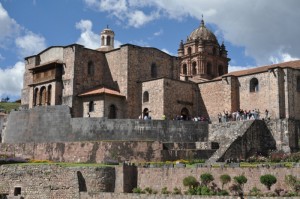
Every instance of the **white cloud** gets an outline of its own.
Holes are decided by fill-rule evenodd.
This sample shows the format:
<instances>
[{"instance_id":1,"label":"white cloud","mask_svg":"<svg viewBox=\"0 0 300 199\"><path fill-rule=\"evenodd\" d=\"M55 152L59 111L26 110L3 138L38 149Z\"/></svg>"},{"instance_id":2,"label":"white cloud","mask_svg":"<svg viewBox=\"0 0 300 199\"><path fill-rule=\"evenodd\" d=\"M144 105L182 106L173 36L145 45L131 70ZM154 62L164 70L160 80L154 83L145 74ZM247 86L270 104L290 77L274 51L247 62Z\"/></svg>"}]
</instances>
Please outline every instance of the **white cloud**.
<instances>
[{"instance_id":1,"label":"white cloud","mask_svg":"<svg viewBox=\"0 0 300 199\"><path fill-rule=\"evenodd\" d=\"M228 70L229 73L232 72L236 71L245 70L257 67L255 66L233 66L229 65Z\"/></svg>"},{"instance_id":2,"label":"white cloud","mask_svg":"<svg viewBox=\"0 0 300 199\"><path fill-rule=\"evenodd\" d=\"M89 20L80 20L80 21L76 23L75 27L81 31L81 34L77 41L77 43L83 45L88 48L95 49L99 48L100 46L100 35L97 34L92 31L92 27L93 25L91 21ZM118 47L123 44L120 41L116 40L114 40L114 44L115 48L119 48Z\"/></svg>"},{"instance_id":3,"label":"white cloud","mask_svg":"<svg viewBox=\"0 0 300 199\"><path fill-rule=\"evenodd\" d=\"M18 62L13 66L12 67L5 69L1 69L0 67L0 97L12 96L19 97L23 86L23 76L25 68L25 66L23 62Z\"/></svg>"},{"instance_id":4,"label":"white cloud","mask_svg":"<svg viewBox=\"0 0 300 199\"><path fill-rule=\"evenodd\" d=\"M114 40L114 46L115 48L119 48L122 44L120 41L116 40Z\"/></svg>"},{"instance_id":5,"label":"white cloud","mask_svg":"<svg viewBox=\"0 0 300 199\"><path fill-rule=\"evenodd\" d=\"M32 32L28 31L25 35L18 37L15 39L15 43L17 47L19 50L19 54L23 57L24 57L36 54L46 48L45 38Z\"/></svg>"},{"instance_id":6,"label":"white cloud","mask_svg":"<svg viewBox=\"0 0 300 199\"><path fill-rule=\"evenodd\" d=\"M158 12L153 12L148 15L147 15L143 12L139 10L135 10L135 11L127 13L128 21L129 21L129 25L134 27L137 28L155 19L159 17L159 16Z\"/></svg>"},{"instance_id":7,"label":"white cloud","mask_svg":"<svg viewBox=\"0 0 300 199\"><path fill-rule=\"evenodd\" d=\"M155 36L159 36L163 34L163 30L161 28L160 30L154 33L153 35Z\"/></svg>"},{"instance_id":8,"label":"white cloud","mask_svg":"<svg viewBox=\"0 0 300 199\"><path fill-rule=\"evenodd\" d=\"M3 7L1 3L0 4L0 25L1 29L0 34L0 48L5 48L8 44L12 38L19 34L21 28L16 22L14 19L10 18L7 12Z\"/></svg>"},{"instance_id":9,"label":"white cloud","mask_svg":"<svg viewBox=\"0 0 300 199\"><path fill-rule=\"evenodd\" d=\"M281 60L288 59L288 55L285 59L282 55L287 54L291 57L300 57L300 41L298 37L300 30L300 26L296 25L300 22L300 12L297 11L300 6L300 0L294 0L277 1L271 0L241 0L237 1L233 0L190 0L188 1L178 0L167 1L159 0L85 0L86 4L95 8L102 12L106 12L129 25L135 27L139 27L156 19L164 17L173 19L180 20L190 17L201 19L203 13L205 22L215 24L218 28L217 32L221 34L225 40L236 46L241 46L245 48L245 55L254 58L258 65L270 64L270 58ZM151 14L144 14L150 11L151 9ZM280 49L282 54L277 54Z\"/></svg>"},{"instance_id":10,"label":"white cloud","mask_svg":"<svg viewBox=\"0 0 300 199\"><path fill-rule=\"evenodd\" d=\"M103 12L107 12L111 15L115 17L119 20L125 22L130 26L137 28L140 27L149 22L159 18L160 15L158 11L151 12L147 14L143 11L137 8L150 5L147 1L129 0L84 0L87 5L92 8L95 9L95 8Z\"/></svg>"},{"instance_id":11,"label":"white cloud","mask_svg":"<svg viewBox=\"0 0 300 199\"><path fill-rule=\"evenodd\" d=\"M95 49L100 47L100 36L96 34L92 31L92 22L89 20L82 20L79 22L77 22L75 27L81 31L81 33L80 38L76 42L82 45L83 45L88 48Z\"/></svg>"},{"instance_id":12,"label":"white cloud","mask_svg":"<svg viewBox=\"0 0 300 199\"><path fill-rule=\"evenodd\" d=\"M175 55L166 49L164 48L160 50L170 55L174 56Z\"/></svg>"},{"instance_id":13,"label":"white cloud","mask_svg":"<svg viewBox=\"0 0 300 199\"><path fill-rule=\"evenodd\" d=\"M286 53L280 53L276 56L270 56L269 61L273 64L281 63L282 62L286 62L290 61L299 60L300 58L296 57L292 57L290 54Z\"/></svg>"}]
</instances>

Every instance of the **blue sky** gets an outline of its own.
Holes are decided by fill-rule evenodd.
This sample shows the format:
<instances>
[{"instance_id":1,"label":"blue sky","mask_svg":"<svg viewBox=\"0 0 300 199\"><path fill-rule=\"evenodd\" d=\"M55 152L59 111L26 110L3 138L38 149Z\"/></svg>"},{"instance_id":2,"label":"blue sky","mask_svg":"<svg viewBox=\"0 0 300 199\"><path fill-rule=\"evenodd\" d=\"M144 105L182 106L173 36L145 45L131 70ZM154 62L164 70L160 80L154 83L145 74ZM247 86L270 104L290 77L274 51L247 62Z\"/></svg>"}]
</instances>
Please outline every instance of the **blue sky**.
<instances>
[{"instance_id":1,"label":"blue sky","mask_svg":"<svg viewBox=\"0 0 300 199\"><path fill-rule=\"evenodd\" d=\"M138 45L155 47L176 56L180 40L184 40L193 30L199 26L202 13L207 27L215 33L220 43L224 41L231 59L230 66L230 71L298 59L300 55L300 42L299 38L300 28L299 24L300 18L300 0L238 0L140 0L0 0L0 98L8 96L12 99L20 98L24 69L24 57L36 54L50 46L79 43L93 49L99 47L99 33L108 25L115 33L115 47L121 44L129 43Z\"/></svg>"}]
</instances>

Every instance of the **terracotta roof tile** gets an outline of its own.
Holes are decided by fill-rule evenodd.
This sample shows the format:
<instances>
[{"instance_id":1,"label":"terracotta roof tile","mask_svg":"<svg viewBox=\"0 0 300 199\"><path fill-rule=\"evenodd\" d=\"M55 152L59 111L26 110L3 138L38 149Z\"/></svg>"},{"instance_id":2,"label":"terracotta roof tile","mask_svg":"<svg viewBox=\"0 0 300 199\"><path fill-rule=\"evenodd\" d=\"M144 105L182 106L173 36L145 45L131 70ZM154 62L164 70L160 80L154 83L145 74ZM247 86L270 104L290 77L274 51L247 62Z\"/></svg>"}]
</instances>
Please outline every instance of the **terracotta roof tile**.
<instances>
[{"instance_id":1,"label":"terracotta roof tile","mask_svg":"<svg viewBox=\"0 0 300 199\"><path fill-rule=\"evenodd\" d=\"M264 66L262 66L245 70L236 71L223 75L224 76L241 76L253 74L258 73L265 72L272 68L281 67L279 68L284 68L288 67L298 69L300 69L300 60L295 60L297 61L292 61L286 62L275 64Z\"/></svg>"},{"instance_id":2,"label":"terracotta roof tile","mask_svg":"<svg viewBox=\"0 0 300 199\"><path fill-rule=\"evenodd\" d=\"M114 90L113 90L103 87L100 88L97 88L83 93L78 95L79 96L81 97L86 96L97 95L106 94L118 96L122 97L126 97L119 92Z\"/></svg>"}]
</instances>

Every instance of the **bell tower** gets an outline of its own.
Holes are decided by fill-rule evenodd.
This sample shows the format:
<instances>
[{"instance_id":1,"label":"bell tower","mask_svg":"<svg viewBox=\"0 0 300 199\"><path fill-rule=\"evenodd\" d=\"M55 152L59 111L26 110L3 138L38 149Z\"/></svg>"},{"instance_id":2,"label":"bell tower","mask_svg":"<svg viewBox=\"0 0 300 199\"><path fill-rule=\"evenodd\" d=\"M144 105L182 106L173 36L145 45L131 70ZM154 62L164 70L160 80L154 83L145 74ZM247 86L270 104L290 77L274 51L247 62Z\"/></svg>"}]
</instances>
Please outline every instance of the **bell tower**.
<instances>
[{"instance_id":1,"label":"bell tower","mask_svg":"<svg viewBox=\"0 0 300 199\"><path fill-rule=\"evenodd\" d=\"M101 32L100 37L100 43L101 41L100 48L97 50L102 51L109 51L113 49L114 49L114 35L115 37L114 31L109 28L107 24L107 27Z\"/></svg>"},{"instance_id":2,"label":"bell tower","mask_svg":"<svg viewBox=\"0 0 300 199\"><path fill-rule=\"evenodd\" d=\"M216 37L206 26L202 17L200 25L188 36L185 42L181 40L178 51L178 55L181 63L180 76L182 80L190 80L196 82L200 82L213 79L224 74L228 73L228 63L231 59L227 57L227 51L223 42L220 46Z\"/></svg>"}]
</instances>

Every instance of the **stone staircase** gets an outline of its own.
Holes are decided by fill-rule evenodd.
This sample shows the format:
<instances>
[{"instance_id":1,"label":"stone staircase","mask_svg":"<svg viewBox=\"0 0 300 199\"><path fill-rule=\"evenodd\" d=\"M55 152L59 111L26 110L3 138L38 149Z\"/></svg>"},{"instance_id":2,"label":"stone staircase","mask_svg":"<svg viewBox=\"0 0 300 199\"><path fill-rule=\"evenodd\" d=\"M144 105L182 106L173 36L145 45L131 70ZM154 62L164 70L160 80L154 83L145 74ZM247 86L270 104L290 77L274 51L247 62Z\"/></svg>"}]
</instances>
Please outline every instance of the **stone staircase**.
<instances>
[{"instance_id":1,"label":"stone staircase","mask_svg":"<svg viewBox=\"0 0 300 199\"><path fill-rule=\"evenodd\" d=\"M211 142L215 142L219 143L219 149L215 151L215 152L207 161L207 163L213 163L218 161L233 143L235 141L239 138L237 137L241 137L244 135L254 122L254 120L248 120L250 121L238 122L231 122L216 124L211 124L209 128L209 136L208 140Z\"/></svg>"},{"instance_id":2,"label":"stone staircase","mask_svg":"<svg viewBox=\"0 0 300 199\"><path fill-rule=\"evenodd\" d=\"M217 149L215 148L214 147L214 143L204 142L189 142L181 143L178 142L174 143L163 143L163 150L161 151L162 157L162 161L174 161L182 159L186 160L199 159L207 160L213 154L214 154Z\"/></svg>"}]
</instances>

